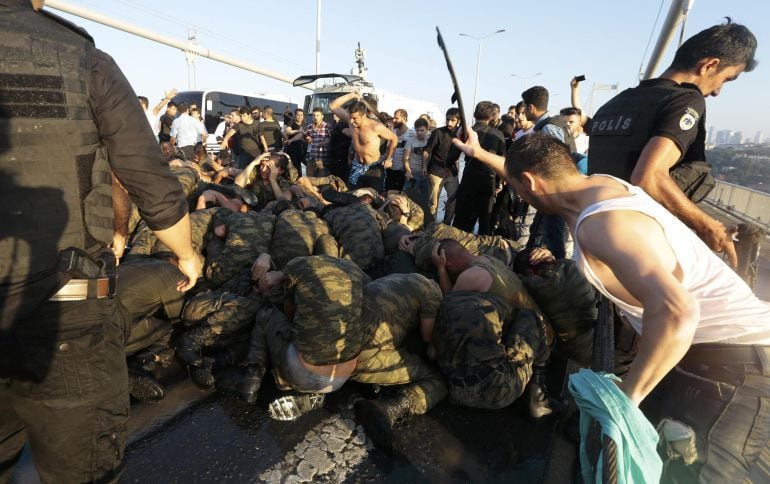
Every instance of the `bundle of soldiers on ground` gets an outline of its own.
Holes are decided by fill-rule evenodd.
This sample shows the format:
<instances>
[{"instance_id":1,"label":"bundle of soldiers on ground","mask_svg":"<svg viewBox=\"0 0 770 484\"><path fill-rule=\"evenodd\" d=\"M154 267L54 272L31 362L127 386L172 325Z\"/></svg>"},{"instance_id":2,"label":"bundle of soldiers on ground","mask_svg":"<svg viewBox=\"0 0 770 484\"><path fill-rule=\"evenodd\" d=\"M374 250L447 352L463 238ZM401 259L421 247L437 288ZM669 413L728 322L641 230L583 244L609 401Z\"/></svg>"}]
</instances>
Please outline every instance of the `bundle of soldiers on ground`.
<instances>
[{"instance_id":1,"label":"bundle of soldiers on ground","mask_svg":"<svg viewBox=\"0 0 770 484\"><path fill-rule=\"evenodd\" d=\"M191 161L174 144L176 132L160 146L173 174L178 178L189 201L194 249L205 259L203 275L194 289L184 294L177 291L178 272L171 253L136 215L132 216L129 246L118 269L118 299L132 313L133 325L127 348L131 396L140 400L157 400L165 394L159 378L176 356L185 363L194 382L255 403L263 379L272 376L285 395L269 403L272 418L289 420L323 404L325 393L339 389L347 379L379 387L393 387L382 398L359 400L355 412L377 445L389 448L394 424L411 415L422 414L447 397L454 404L490 409L504 408L524 394L532 417L545 419L556 408L545 392L545 368L553 349L586 365L590 360L597 294L569 259L556 259L545 247L526 248L526 237L510 238L491 234L492 223L480 221L480 234L451 225L453 198L461 198L450 187L443 223L436 221L439 191L445 178L456 178L460 152L452 143L460 115L455 107L446 112L446 126L429 131L429 122L422 116L408 129L406 110L395 112L393 129L372 109L372 102L353 92L336 100L331 107L337 121L333 128L324 123L321 110L313 112L314 122L304 127L302 109L285 125L278 146L257 142L234 127L224 133L221 152L207 155L201 142L194 149ZM491 131L499 154L505 149L504 129L492 128L500 109L484 100L475 107L476 127ZM490 171L490 201L516 198ZM508 139L527 130L508 117ZM341 134L344 146L329 148L334 130ZM237 114L250 117L260 109L246 106ZM463 215L470 204L457 204L456 220ZM345 154L343 160L327 158L328 152ZM300 152L291 147L293 137L304 149ZM502 232L514 224L496 224ZM238 161L233 161L233 139Z\"/></svg>"}]
</instances>

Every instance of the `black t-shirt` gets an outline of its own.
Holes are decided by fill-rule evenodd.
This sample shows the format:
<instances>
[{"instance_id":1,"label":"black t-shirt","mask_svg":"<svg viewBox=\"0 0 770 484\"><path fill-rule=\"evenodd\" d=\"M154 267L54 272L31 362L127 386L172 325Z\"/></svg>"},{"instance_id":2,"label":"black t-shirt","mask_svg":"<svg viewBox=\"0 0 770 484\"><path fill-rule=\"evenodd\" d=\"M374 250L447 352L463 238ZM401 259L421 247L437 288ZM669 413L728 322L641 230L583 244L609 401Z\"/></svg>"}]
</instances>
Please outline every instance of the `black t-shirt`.
<instances>
[{"instance_id":1,"label":"black t-shirt","mask_svg":"<svg viewBox=\"0 0 770 484\"><path fill-rule=\"evenodd\" d=\"M589 174L600 173L610 174L628 181L643 149L651 137L660 136L670 139L680 148L681 156L677 163L705 160L705 100L697 85L687 83L679 84L671 80L659 78L643 81L636 87L627 89L600 108L593 119L589 144Z\"/></svg>"},{"instance_id":2,"label":"black t-shirt","mask_svg":"<svg viewBox=\"0 0 770 484\"><path fill-rule=\"evenodd\" d=\"M478 133L479 143L484 150L501 156L505 156L505 141L501 131L484 123L477 123L472 129ZM495 173L492 169L482 162L472 157L466 157L466 171L468 169L485 172L494 175Z\"/></svg>"},{"instance_id":3,"label":"black t-shirt","mask_svg":"<svg viewBox=\"0 0 770 484\"><path fill-rule=\"evenodd\" d=\"M273 148L279 152L282 148L283 144L280 124L276 120L266 121L261 121L260 126L261 133L265 138L265 140L269 148Z\"/></svg>"},{"instance_id":4,"label":"black t-shirt","mask_svg":"<svg viewBox=\"0 0 770 484\"><path fill-rule=\"evenodd\" d=\"M456 149L452 143L454 136L454 132L450 130L445 126L433 130L424 149L429 155L428 166L429 170L437 168L441 171L445 168L449 168L455 175L457 170L455 165L461 153Z\"/></svg>"},{"instance_id":5,"label":"black t-shirt","mask_svg":"<svg viewBox=\"0 0 770 484\"><path fill-rule=\"evenodd\" d=\"M256 157L263 153L259 138L260 132L260 127L258 122L255 121L250 124L239 122L234 128L239 141L240 149L248 153L252 156Z\"/></svg>"},{"instance_id":6,"label":"black t-shirt","mask_svg":"<svg viewBox=\"0 0 770 484\"><path fill-rule=\"evenodd\" d=\"M330 133L329 146L327 157L328 161L347 161L348 153L352 141L351 137L344 134L343 130L349 127L348 123L344 121L340 121L335 123Z\"/></svg>"},{"instance_id":7,"label":"black t-shirt","mask_svg":"<svg viewBox=\"0 0 770 484\"><path fill-rule=\"evenodd\" d=\"M159 141L170 141L171 126L175 118L169 114L165 114L160 118Z\"/></svg>"}]
</instances>

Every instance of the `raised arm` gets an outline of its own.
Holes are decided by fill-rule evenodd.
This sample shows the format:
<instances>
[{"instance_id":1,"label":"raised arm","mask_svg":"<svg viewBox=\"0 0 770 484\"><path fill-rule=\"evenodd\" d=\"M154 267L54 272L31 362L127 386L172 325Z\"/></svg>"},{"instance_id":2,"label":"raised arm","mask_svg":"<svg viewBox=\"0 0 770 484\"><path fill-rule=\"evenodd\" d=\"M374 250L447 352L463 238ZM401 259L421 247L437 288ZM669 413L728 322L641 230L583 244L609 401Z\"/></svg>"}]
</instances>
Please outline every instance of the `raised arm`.
<instances>
[{"instance_id":1,"label":"raised arm","mask_svg":"<svg viewBox=\"0 0 770 484\"><path fill-rule=\"evenodd\" d=\"M337 98L329 105L329 109L335 114L336 114L341 121L349 122L350 118L348 112L342 107L350 101L361 99L360 93L356 91L351 92Z\"/></svg>"},{"instance_id":2,"label":"raised arm","mask_svg":"<svg viewBox=\"0 0 770 484\"><path fill-rule=\"evenodd\" d=\"M581 113L581 124L585 124L587 117L583 108L579 92L579 82L576 77L572 77L574 78L570 81L570 86L571 106L577 109L580 109Z\"/></svg>"},{"instance_id":3,"label":"raised arm","mask_svg":"<svg viewBox=\"0 0 770 484\"><path fill-rule=\"evenodd\" d=\"M157 117L160 113L160 111L177 93L177 89L173 88L166 92L163 99L161 99L159 103L152 109L152 114Z\"/></svg>"}]
</instances>

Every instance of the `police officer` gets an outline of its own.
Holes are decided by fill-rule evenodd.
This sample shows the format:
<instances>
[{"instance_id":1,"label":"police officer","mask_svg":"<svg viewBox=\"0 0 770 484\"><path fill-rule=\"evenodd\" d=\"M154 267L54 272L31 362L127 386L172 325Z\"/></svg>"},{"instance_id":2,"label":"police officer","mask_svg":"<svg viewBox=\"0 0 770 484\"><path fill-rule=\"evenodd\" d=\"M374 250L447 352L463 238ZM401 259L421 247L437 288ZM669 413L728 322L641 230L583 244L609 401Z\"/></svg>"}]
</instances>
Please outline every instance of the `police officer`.
<instances>
[{"instance_id":1,"label":"police officer","mask_svg":"<svg viewBox=\"0 0 770 484\"><path fill-rule=\"evenodd\" d=\"M695 205L706 196L714 182L709 173L710 168L705 162L705 96L718 96L724 83L734 80L743 72L751 71L755 66L756 37L745 26L733 23L728 19L727 23L703 30L685 42L677 51L672 64L659 78L642 81L637 87L626 90L601 107L594 117L590 141L589 174L602 173L616 176L639 186L696 232L712 250L726 253L732 266L736 266L737 258L730 232L723 224L707 215Z\"/></svg>"},{"instance_id":2,"label":"police officer","mask_svg":"<svg viewBox=\"0 0 770 484\"><path fill-rule=\"evenodd\" d=\"M55 16L40 11L43 1L1 0L0 5L0 48L4 52L0 75L0 335L0 481L7 481L27 439L42 482L88 482L114 479L120 469L126 437L126 423L129 407L124 341L127 331L127 312L113 296L115 256L105 249L113 234L111 191L121 189L117 183L110 185L110 170L126 190L150 228L175 254L184 279L177 284L183 292L196 283L201 264L191 245L189 220L181 188L166 167L131 86L111 58L95 48L92 38L84 31ZM108 153L102 165L95 155L101 143Z\"/></svg>"}]
</instances>

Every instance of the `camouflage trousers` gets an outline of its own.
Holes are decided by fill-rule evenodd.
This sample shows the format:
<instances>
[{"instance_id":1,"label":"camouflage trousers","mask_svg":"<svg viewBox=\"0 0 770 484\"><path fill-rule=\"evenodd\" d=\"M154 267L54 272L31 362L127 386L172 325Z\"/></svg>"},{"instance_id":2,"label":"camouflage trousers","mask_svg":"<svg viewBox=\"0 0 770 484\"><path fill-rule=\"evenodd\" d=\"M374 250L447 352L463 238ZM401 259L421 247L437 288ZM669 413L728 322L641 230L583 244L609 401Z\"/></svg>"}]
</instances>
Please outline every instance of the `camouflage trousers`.
<instances>
[{"instance_id":1,"label":"camouflage trousers","mask_svg":"<svg viewBox=\"0 0 770 484\"><path fill-rule=\"evenodd\" d=\"M503 299L489 294L470 292L456 292L447 295L440 309L433 335L437 359L443 373L447 376L451 403L477 408L496 409L508 406L522 394L532 375L533 365L545 363L549 355L544 329L544 323L533 311L524 309L514 311Z\"/></svg>"},{"instance_id":2,"label":"camouflage trousers","mask_svg":"<svg viewBox=\"0 0 770 484\"><path fill-rule=\"evenodd\" d=\"M393 327L383 323L375 332L373 337L359 356L358 363L350 379L361 383L385 385L408 385L402 390L413 395L413 411L418 414L425 413L437 403L446 397L447 389L440 372L418 356L400 347L407 332L403 327ZM276 308L265 307L258 311L245 364L261 366L263 368L270 366L278 388L289 391L293 387L286 377L288 364L286 358L287 349L291 341L291 329L290 324L284 313Z\"/></svg>"},{"instance_id":3,"label":"camouflage trousers","mask_svg":"<svg viewBox=\"0 0 770 484\"><path fill-rule=\"evenodd\" d=\"M254 320L254 316L262 303L259 299L252 297L245 297L227 292L217 291L211 291L194 296L185 306L182 318L187 323L200 322L210 327L217 340L221 340L225 347L231 336L243 332L248 332Z\"/></svg>"}]
</instances>

